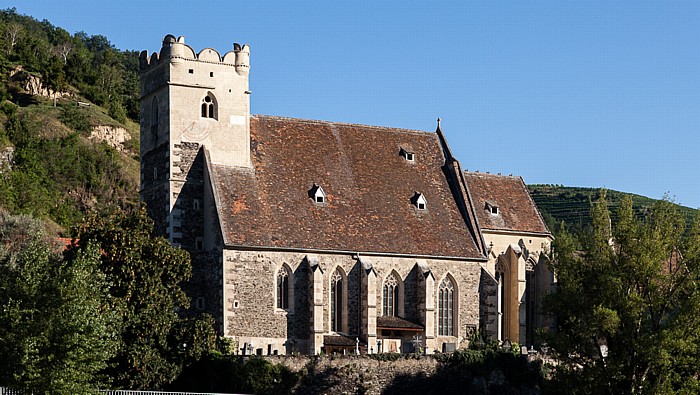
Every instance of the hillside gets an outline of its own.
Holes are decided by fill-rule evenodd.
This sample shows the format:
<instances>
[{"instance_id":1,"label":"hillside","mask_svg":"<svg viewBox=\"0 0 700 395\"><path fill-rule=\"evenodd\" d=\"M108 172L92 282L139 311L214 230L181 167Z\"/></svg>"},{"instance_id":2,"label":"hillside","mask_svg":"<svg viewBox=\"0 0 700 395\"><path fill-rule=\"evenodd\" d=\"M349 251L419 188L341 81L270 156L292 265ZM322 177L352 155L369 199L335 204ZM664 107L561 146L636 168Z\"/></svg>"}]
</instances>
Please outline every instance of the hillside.
<instances>
[{"instance_id":1,"label":"hillside","mask_svg":"<svg viewBox=\"0 0 700 395\"><path fill-rule=\"evenodd\" d=\"M0 11L0 208L15 213L26 213L56 224L57 233L66 233L69 228L80 221L86 212L108 209L115 206L128 207L138 203L139 168L138 81L138 52L117 50L104 36L89 36L81 32L72 34L46 21L38 21L9 9ZM581 230L590 224L589 203L599 197L599 189L541 185L529 185L530 191L549 227L554 230L563 221L570 230ZM641 213L652 205L655 200L632 194L635 210ZM613 213L625 193L614 191L606 191ZM689 224L697 211L686 207L680 207Z\"/></svg>"},{"instance_id":2,"label":"hillside","mask_svg":"<svg viewBox=\"0 0 700 395\"><path fill-rule=\"evenodd\" d=\"M26 213L55 224L55 232L64 233L88 212L116 206L129 207L138 203L139 166L138 85L138 53L116 50L104 36L89 36L81 32L72 35L44 20L40 22L9 9L0 11L0 208L15 213Z\"/></svg>"},{"instance_id":3,"label":"hillside","mask_svg":"<svg viewBox=\"0 0 700 395\"><path fill-rule=\"evenodd\" d=\"M558 223L564 222L569 230L578 231L591 225L590 207L591 202L597 200L600 196L601 189L591 188L569 187L554 185L535 184L528 186L532 197L540 210L549 228L556 229ZM606 190L606 197L609 203L613 223L616 223L616 210L624 196L631 196L633 203L633 207L637 213L642 213L653 205L655 200L643 196L611 190ZM683 206L679 207L689 227L698 210Z\"/></svg>"}]
</instances>

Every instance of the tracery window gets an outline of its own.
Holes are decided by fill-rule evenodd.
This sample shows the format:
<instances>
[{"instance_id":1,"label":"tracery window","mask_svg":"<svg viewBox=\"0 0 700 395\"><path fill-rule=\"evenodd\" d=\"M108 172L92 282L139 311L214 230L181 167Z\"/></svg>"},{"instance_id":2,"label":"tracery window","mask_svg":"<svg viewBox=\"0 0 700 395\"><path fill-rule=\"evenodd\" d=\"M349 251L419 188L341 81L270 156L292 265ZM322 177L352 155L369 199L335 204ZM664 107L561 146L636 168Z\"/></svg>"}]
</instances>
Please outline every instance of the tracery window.
<instances>
[{"instance_id":1,"label":"tracery window","mask_svg":"<svg viewBox=\"0 0 700 395\"><path fill-rule=\"evenodd\" d=\"M216 106L216 101L211 93L205 96L202 101L201 106L201 117L208 118L217 119Z\"/></svg>"},{"instance_id":2,"label":"tracery window","mask_svg":"<svg viewBox=\"0 0 700 395\"><path fill-rule=\"evenodd\" d=\"M277 279L277 301L276 306L280 309L289 309L290 307L291 292L290 291L290 274L287 268L283 265L278 272Z\"/></svg>"},{"instance_id":3,"label":"tracery window","mask_svg":"<svg viewBox=\"0 0 700 395\"><path fill-rule=\"evenodd\" d=\"M454 317L454 296L455 288L453 282L448 278L444 278L440 284L438 292L438 335L445 336L454 336L454 331L453 319Z\"/></svg>"},{"instance_id":4,"label":"tracery window","mask_svg":"<svg viewBox=\"0 0 700 395\"><path fill-rule=\"evenodd\" d=\"M342 318L343 320L343 294L344 290L342 274L337 269L331 277L331 330L337 332L342 331L343 325Z\"/></svg>"},{"instance_id":5,"label":"tracery window","mask_svg":"<svg viewBox=\"0 0 700 395\"><path fill-rule=\"evenodd\" d=\"M383 308L382 312L384 316L396 316L398 313L399 289L399 284L396 276L392 274L393 275L388 276L383 286L383 292L382 296L383 300Z\"/></svg>"}]
</instances>

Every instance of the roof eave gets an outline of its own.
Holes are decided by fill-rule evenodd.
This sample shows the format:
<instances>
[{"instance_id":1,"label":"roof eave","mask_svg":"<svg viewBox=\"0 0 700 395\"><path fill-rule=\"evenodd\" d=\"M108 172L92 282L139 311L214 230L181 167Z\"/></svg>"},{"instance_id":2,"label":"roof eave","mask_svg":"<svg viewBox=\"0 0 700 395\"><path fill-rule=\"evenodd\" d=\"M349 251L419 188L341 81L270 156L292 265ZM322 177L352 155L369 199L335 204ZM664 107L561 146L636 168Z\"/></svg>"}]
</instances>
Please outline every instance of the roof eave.
<instances>
[{"instance_id":1,"label":"roof eave","mask_svg":"<svg viewBox=\"0 0 700 395\"><path fill-rule=\"evenodd\" d=\"M484 262L488 260L485 256L476 257L460 256L446 256L423 254L409 254L390 252L368 251L337 250L329 249L322 249L290 247L263 246L251 245L233 244L225 242L224 249L229 250L254 250L277 251L292 252L315 253L354 255L379 256L384 256L423 259L436 259Z\"/></svg>"}]
</instances>

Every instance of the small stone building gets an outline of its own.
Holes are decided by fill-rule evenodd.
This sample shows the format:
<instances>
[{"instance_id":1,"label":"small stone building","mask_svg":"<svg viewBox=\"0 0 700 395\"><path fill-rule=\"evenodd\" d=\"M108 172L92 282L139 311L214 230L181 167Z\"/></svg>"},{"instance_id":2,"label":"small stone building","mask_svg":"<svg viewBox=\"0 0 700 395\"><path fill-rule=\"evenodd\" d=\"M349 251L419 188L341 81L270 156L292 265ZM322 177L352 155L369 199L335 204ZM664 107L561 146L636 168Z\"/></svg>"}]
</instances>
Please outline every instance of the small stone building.
<instances>
[{"instance_id":1,"label":"small stone building","mask_svg":"<svg viewBox=\"0 0 700 395\"><path fill-rule=\"evenodd\" d=\"M210 47L197 53L180 38L167 35L158 54L141 53L141 197L156 225L156 231L192 254L194 276L188 287L193 307L215 315L223 335L232 338L240 352L264 354L339 352L376 352L449 351L466 345L471 335L480 330L488 336L532 345L535 326L545 324L538 312L537 301L553 282L546 265L546 253L552 238L520 178L465 172L452 154L439 124L435 133L391 128L256 115L250 115L248 82L250 49L239 45L222 56Z\"/></svg>"}]
</instances>

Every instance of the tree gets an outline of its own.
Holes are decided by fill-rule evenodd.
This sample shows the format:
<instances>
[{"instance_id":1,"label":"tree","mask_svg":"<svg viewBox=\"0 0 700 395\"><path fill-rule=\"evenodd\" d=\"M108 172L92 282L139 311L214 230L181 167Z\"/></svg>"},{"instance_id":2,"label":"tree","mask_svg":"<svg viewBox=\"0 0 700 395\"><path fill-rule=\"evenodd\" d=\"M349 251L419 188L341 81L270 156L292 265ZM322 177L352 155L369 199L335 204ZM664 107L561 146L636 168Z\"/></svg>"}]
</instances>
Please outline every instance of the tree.
<instances>
[{"instance_id":1,"label":"tree","mask_svg":"<svg viewBox=\"0 0 700 395\"><path fill-rule=\"evenodd\" d=\"M698 374L700 370L700 298L700 216L696 220L690 236L685 236L685 222L677 207L666 199L657 202L648 213L638 217L633 213L631 198L623 199L618 212L618 224L612 229L606 199L604 194L592 207L593 227L582 241L583 251L575 250L575 240L566 233L559 235L554 245L553 267L558 279L557 290L545 302L546 309L557 317L557 331L546 337L561 362L555 370L552 392L563 391L569 393L697 393L700 389Z\"/></svg>"},{"instance_id":2,"label":"tree","mask_svg":"<svg viewBox=\"0 0 700 395\"><path fill-rule=\"evenodd\" d=\"M12 53L19 40L23 30L21 25L14 23L10 23L5 26L5 36L6 52L8 55Z\"/></svg>"},{"instance_id":3,"label":"tree","mask_svg":"<svg viewBox=\"0 0 700 395\"><path fill-rule=\"evenodd\" d=\"M143 208L128 213L117 211L105 217L93 216L75 230L75 236L83 243L90 241L97 242L101 250L102 269L108 278L112 300L112 308L122 319L119 349L108 372L118 387L133 389L157 389L174 380L181 371L182 357L179 350L178 331L180 319L177 312L188 307L188 300L180 285L191 277L191 268L188 253L171 245L167 240L152 235L153 224Z\"/></svg>"},{"instance_id":4,"label":"tree","mask_svg":"<svg viewBox=\"0 0 700 395\"><path fill-rule=\"evenodd\" d=\"M62 394L85 393L96 390L101 382L99 372L107 367L107 361L115 350L115 316L109 309L104 276L99 268L99 250L93 245L87 245L82 251L64 259L44 235L41 223L26 216L14 216L0 213L0 356L0 385L30 390L36 393L53 393Z\"/></svg>"}]
</instances>

